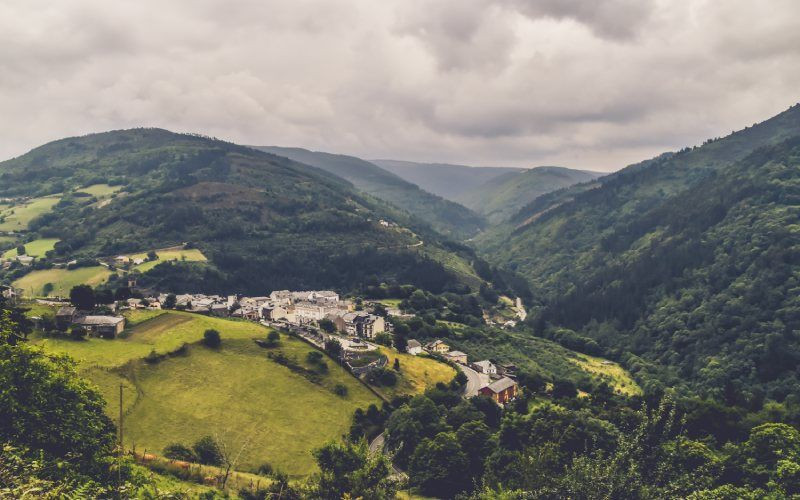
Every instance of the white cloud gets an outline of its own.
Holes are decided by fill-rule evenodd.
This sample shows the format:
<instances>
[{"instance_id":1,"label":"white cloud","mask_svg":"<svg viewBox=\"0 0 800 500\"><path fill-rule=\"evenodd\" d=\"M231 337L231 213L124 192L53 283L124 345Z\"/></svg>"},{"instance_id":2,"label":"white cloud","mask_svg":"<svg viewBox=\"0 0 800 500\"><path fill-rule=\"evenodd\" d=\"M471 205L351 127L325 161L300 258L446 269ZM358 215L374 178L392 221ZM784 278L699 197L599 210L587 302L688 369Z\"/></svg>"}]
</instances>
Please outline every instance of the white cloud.
<instances>
[{"instance_id":1,"label":"white cloud","mask_svg":"<svg viewBox=\"0 0 800 500\"><path fill-rule=\"evenodd\" d=\"M771 116L797 101L800 76L800 4L792 0L743 1L547 0L295 0L291 2L198 0L171 1L29 0L0 6L0 158L17 155L48 140L95 131L140 126L154 126L213 135L248 144L295 145L362 156L505 165L562 164L575 167L612 170L667 150L698 143Z\"/></svg>"}]
</instances>

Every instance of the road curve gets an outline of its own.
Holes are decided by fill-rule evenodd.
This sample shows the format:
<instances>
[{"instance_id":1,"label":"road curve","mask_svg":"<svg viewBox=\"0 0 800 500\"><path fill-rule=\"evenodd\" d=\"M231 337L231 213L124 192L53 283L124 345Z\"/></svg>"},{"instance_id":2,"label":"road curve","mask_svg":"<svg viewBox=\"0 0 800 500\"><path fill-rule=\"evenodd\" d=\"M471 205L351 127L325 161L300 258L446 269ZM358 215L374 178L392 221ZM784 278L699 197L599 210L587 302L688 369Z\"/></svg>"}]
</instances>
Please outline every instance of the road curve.
<instances>
[{"instance_id":1,"label":"road curve","mask_svg":"<svg viewBox=\"0 0 800 500\"><path fill-rule=\"evenodd\" d=\"M459 364L458 367L468 378L467 384L465 385L463 397L468 398L476 396L480 388L484 385L482 378L479 373L467 366Z\"/></svg>"}]
</instances>

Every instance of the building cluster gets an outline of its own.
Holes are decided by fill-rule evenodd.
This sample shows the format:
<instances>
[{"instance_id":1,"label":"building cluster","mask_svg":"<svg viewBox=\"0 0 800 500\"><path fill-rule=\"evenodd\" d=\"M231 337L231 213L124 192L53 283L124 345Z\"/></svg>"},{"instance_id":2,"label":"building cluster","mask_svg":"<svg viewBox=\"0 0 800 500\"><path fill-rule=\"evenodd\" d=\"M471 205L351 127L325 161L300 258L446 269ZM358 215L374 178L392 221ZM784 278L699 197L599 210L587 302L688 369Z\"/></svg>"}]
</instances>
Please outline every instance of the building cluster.
<instances>
[{"instance_id":1,"label":"building cluster","mask_svg":"<svg viewBox=\"0 0 800 500\"><path fill-rule=\"evenodd\" d=\"M373 339L379 334L387 331L388 325L384 318L364 311L356 311L355 304L349 300L343 300L335 291L296 291L282 290L271 292L269 296L246 297L233 295L225 296L194 294L186 294L176 295L176 307L192 312L223 317L231 317L277 324L301 326L314 324L326 319L331 322L339 333L350 336ZM156 299L160 304L164 304L167 299L166 293Z\"/></svg>"},{"instance_id":2,"label":"building cluster","mask_svg":"<svg viewBox=\"0 0 800 500\"><path fill-rule=\"evenodd\" d=\"M125 317L106 315L95 315L87 314L71 306L63 306L57 310L55 318L56 328L60 331L65 332L70 329L81 328L87 335L111 339L116 338L125 328Z\"/></svg>"},{"instance_id":3,"label":"building cluster","mask_svg":"<svg viewBox=\"0 0 800 500\"><path fill-rule=\"evenodd\" d=\"M469 363L467 354L456 350L452 350L448 344L438 339L423 345L417 340L412 339L407 342L406 352L413 355L419 355L424 351L441 357L451 362L469 367L480 375L479 377L482 383L478 390L478 393L489 397L499 404L504 404L516 398L518 392L517 369L512 363L496 365L489 360L485 360Z\"/></svg>"}]
</instances>

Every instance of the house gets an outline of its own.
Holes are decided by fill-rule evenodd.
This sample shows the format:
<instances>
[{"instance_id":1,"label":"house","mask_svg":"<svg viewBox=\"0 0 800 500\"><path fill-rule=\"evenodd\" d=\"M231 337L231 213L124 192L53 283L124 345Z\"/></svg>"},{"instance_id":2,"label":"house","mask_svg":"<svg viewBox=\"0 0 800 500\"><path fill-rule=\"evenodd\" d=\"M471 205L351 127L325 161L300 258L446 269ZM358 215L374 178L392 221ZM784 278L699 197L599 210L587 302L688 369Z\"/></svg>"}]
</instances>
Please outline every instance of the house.
<instances>
[{"instance_id":1,"label":"house","mask_svg":"<svg viewBox=\"0 0 800 500\"><path fill-rule=\"evenodd\" d=\"M221 303L215 303L210 306L210 315L220 317L225 317L229 315L229 310L227 304Z\"/></svg>"},{"instance_id":2,"label":"house","mask_svg":"<svg viewBox=\"0 0 800 500\"><path fill-rule=\"evenodd\" d=\"M341 316L341 321L334 321L338 328L349 335L372 339L378 334L385 332L386 326L384 318L361 311L348 313ZM343 330L339 327L344 326Z\"/></svg>"},{"instance_id":3,"label":"house","mask_svg":"<svg viewBox=\"0 0 800 500\"><path fill-rule=\"evenodd\" d=\"M496 402L499 404L503 404L514 399L517 395L518 389L518 383L512 379L507 377L504 377L478 390L480 394L491 397Z\"/></svg>"},{"instance_id":4,"label":"house","mask_svg":"<svg viewBox=\"0 0 800 500\"><path fill-rule=\"evenodd\" d=\"M472 363L472 368L480 373L489 375L493 375L497 374L497 369L495 365L488 360L485 360Z\"/></svg>"},{"instance_id":5,"label":"house","mask_svg":"<svg viewBox=\"0 0 800 500\"><path fill-rule=\"evenodd\" d=\"M266 320L271 321L276 321L282 319L286 319L288 314L287 308L280 305L270 304L262 307L261 312L261 317Z\"/></svg>"},{"instance_id":6,"label":"house","mask_svg":"<svg viewBox=\"0 0 800 500\"><path fill-rule=\"evenodd\" d=\"M446 353L450 350L450 346L440 340L436 340L426 345L426 349L428 352L442 354Z\"/></svg>"},{"instance_id":7,"label":"house","mask_svg":"<svg viewBox=\"0 0 800 500\"><path fill-rule=\"evenodd\" d=\"M76 307L66 306L62 306L56 313L55 318L56 326L58 330L62 331L66 331L73 323L75 319L77 311Z\"/></svg>"},{"instance_id":8,"label":"house","mask_svg":"<svg viewBox=\"0 0 800 500\"><path fill-rule=\"evenodd\" d=\"M416 340L412 339L407 341L406 351L408 354L415 355L421 354L423 350L421 343Z\"/></svg>"},{"instance_id":9,"label":"house","mask_svg":"<svg viewBox=\"0 0 800 500\"><path fill-rule=\"evenodd\" d=\"M130 262L130 258L126 256L122 255L115 257L115 262L121 265L126 264Z\"/></svg>"},{"instance_id":10,"label":"house","mask_svg":"<svg viewBox=\"0 0 800 500\"><path fill-rule=\"evenodd\" d=\"M15 257L17 258L16 259L21 265L25 266L29 266L33 263L34 259L35 258L27 255L19 255Z\"/></svg>"},{"instance_id":11,"label":"house","mask_svg":"<svg viewBox=\"0 0 800 500\"><path fill-rule=\"evenodd\" d=\"M467 365L467 354L460 351L449 351L443 355L446 359L452 362Z\"/></svg>"},{"instance_id":12,"label":"house","mask_svg":"<svg viewBox=\"0 0 800 500\"><path fill-rule=\"evenodd\" d=\"M82 327L90 334L110 339L114 338L124 330L125 324L125 318L112 316L94 316L90 315L79 318L75 320L74 324Z\"/></svg>"}]
</instances>

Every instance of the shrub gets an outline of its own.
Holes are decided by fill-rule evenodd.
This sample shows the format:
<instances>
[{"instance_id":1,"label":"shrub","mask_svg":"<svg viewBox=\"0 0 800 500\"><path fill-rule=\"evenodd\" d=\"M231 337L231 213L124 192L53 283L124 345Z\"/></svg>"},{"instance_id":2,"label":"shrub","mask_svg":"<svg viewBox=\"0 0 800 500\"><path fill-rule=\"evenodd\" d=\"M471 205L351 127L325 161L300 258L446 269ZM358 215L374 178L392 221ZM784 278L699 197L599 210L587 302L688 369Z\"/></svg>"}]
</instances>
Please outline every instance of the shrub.
<instances>
[{"instance_id":1,"label":"shrub","mask_svg":"<svg viewBox=\"0 0 800 500\"><path fill-rule=\"evenodd\" d=\"M274 470L271 464L266 462L259 465L259 466L256 471L256 473L260 475L269 477L273 474Z\"/></svg>"},{"instance_id":2,"label":"shrub","mask_svg":"<svg viewBox=\"0 0 800 500\"><path fill-rule=\"evenodd\" d=\"M346 397L348 393L348 389L345 385L341 384L336 384L333 389L333 392L338 396L342 397Z\"/></svg>"},{"instance_id":3,"label":"shrub","mask_svg":"<svg viewBox=\"0 0 800 500\"><path fill-rule=\"evenodd\" d=\"M191 449L179 443L173 443L166 446L163 450L164 457L174 460L179 460L189 462L197 462L197 457Z\"/></svg>"},{"instance_id":4,"label":"shrub","mask_svg":"<svg viewBox=\"0 0 800 500\"><path fill-rule=\"evenodd\" d=\"M315 364L320 363L323 359L323 355L321 352L317 351L310 351L307 355L306 359L310 363Z\"/></svg>"},{"instance_id":5,"label":"shrub","mask_svg":"<svg viewBox=\"0 0 800 500\"><path fill-rule=\"evenodd\" d=\"M208 329L204 332L203 343L207 346L213 348L218 348L221 344L221 340L220 333L216 330L212 329Z\"/></svg>"},{"instance_id":6,"label":"shrub","mask_svg":"<svg viewBox=\"0 0 800 500\"><path fill-rule=\"evenodd\" d=\"M222 454L218 444L211 436L204 436L197 441L193 446L193 449L198 461L203 464L212 465L220 465L223 460Z\"/></svg>"},{"instance_id":7,"label":"shrub","mask_svg":"<svg viewBox=\"0 0 800 500\"><path fill-rule=\"evenodd\" d=\"M368 382L374 385L383 386L388 386L390 387L396 385L397 381L397 375L393 371L383 368L379 368L381 369L374 370L368 373L366 378Z\"/></svg>"}]
</instances>

